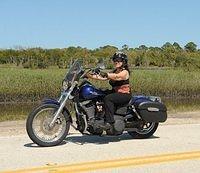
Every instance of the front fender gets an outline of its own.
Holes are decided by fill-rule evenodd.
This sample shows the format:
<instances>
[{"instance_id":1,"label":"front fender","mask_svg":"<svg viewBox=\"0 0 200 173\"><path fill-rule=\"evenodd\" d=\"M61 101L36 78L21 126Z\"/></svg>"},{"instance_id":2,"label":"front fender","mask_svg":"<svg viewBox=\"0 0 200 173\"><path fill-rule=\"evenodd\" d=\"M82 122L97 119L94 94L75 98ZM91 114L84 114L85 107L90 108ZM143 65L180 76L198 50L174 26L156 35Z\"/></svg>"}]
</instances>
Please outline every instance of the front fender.
<instances>
[{"instance_id":1,"label":"front fender","mask_svg":"<svg viewBox=\"0 0 200 173\"><path fill-rule=\"evenodd\" d=\"M42 102L42 104L54 104L60 106L60 104L56 99L48 98L46 100L45 98Z\"/></svg>"},{"instance_id":2,"label":"front fender","mask_svg":"<svg viewBox=\"0 0 200 173\"><path fill-rule=\"evenodd\" d=\"M59 108L60 104L56 99L48 98L46 100L45 98L42 102L42 104L53 104L58 106ZM71 115L69 111L65 106L63 109L64 114L65 112L69 117L70 122L73 123Z\"/></svg>"}]
</instances>

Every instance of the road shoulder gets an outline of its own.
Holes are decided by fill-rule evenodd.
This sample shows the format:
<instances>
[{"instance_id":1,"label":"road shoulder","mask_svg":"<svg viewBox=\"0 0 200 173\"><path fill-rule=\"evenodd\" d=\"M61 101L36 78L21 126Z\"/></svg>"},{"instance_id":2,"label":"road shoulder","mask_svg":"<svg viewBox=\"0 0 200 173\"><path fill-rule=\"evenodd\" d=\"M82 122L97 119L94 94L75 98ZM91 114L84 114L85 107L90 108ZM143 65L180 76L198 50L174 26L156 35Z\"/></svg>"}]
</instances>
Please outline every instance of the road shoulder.
<instances>
[{"instance_id":1,"label":"road shoulder","mask_svg":"<svg viewBox=\"0 0 200 173\"><path fill-rule=\"evenodd\" d=\"M181 112L170 114L169 113L168 118L166 122L162 123L161 124L161 125L165 125L190 124L199 124L200 122L200 111L197 111L193 112ZM26 134L25 123L26 123L25 120L21 120L19 121L8 121L0 122L0 136L12 136ZM72 129L71 127L70 132L74 132L73 127Z\"/></svg>"}]
</instances>

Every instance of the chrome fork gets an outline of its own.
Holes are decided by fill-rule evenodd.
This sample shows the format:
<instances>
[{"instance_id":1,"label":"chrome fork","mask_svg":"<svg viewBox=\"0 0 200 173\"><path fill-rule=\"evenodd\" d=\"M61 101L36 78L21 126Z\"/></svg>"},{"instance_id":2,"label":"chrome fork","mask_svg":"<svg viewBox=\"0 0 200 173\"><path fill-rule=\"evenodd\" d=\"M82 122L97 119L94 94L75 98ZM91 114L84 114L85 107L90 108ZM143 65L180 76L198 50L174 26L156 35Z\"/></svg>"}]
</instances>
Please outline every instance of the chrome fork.
<instances>
[{"instance_id":1,"label":"chrome fork","mask_svg":"<svg viewBox=\"0 0 200 173\"><path fill-rule=\"evenodd\" d=\"M77 83L76 81L70 88L67 92L63 92L61 95L61 96L58 101L60 103L61 103L59 108L54 115L54 117L52 121L50 122L49 126L51 129L54 125L56 121L59 116L59 115L62 111L66 103L66 102L68 99L70 95ZM64 97L64 101L63 99Z\"/></svg>"}]
</instances>

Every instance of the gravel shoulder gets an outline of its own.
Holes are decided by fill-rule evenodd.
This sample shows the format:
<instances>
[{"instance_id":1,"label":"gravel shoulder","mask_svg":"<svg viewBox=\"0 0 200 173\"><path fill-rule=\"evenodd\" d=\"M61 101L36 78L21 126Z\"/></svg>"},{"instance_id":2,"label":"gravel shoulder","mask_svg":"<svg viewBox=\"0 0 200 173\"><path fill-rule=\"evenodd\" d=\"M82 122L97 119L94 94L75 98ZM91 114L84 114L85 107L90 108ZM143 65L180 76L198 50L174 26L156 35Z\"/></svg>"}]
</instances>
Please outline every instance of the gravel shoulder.
<instances>
[{"instance_id":1,"label":"gravel shoulder","mask_svg":"<svg viewBox=\"0 0 200 173\"><path fill-rule=\"evenodd\" d=\"M166 122L159 125L166 125L189 124L199 124L200 122L200 111L195 111L193 112L181 112L170 114L169 113L168 118ZM0 122L0 137L3 136L13 136L26 134L25 125L25 120L20 120L22 121L8 121ZM77 132L72 128L70 128L70 132L73 133Z\"/></svg>"}]
</instances>

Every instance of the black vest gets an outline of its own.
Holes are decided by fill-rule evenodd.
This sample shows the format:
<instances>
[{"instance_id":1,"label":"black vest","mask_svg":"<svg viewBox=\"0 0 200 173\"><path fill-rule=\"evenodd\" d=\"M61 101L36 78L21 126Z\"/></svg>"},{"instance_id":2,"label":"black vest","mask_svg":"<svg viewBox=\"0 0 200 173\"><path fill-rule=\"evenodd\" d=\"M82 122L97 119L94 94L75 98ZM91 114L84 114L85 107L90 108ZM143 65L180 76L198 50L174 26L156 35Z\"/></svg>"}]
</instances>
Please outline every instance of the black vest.
<instances>
[{"instance_id":1,"label":"black vest","mask_svg":"<svg viewBox=\"0 0 200 173\"><path fill-rule=\"evenodd\" d=\"M129 84L129 78L126 80L119 80L121 81L110 80L109 83L112 87L123 86L121 85ZM115 73L116 73L116 69L112 72ZM123 68L122 70L124 70Z\"/></svg>"}]
</instances>

